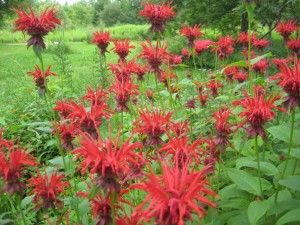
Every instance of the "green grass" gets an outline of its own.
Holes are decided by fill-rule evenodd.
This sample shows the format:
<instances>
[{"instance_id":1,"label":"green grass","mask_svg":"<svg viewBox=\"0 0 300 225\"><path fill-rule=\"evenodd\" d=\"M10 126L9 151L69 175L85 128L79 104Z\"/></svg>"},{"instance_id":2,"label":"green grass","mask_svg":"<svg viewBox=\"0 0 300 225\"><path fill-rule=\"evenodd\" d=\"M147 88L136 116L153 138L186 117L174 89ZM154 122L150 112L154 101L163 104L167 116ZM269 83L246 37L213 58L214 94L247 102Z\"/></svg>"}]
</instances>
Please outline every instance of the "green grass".
<instances>
[{"instance_id":1,"label":"green grass","mask_svg":"<svg viewBox=\"0 0 300 225\"><path fill-rule=\"evenodd\" d=\"M4 117L10 114L15 109L22 110L22 114L26 113L26 107L34 102L39 101L39 97L37 93L37 88L31 76L26 73L29 71L34 71L34 66L38 64L39 66L39 61L33 51L32 47L27 49L26 44L19 43L21 44L0 44L0 86L2 87L0 93L0 102L2 103L2 107L0 107L0 117ZM96 49L95 45L88 44L83 42L66 43L71 49L71 53L67 55L72 71L72 75L73 87L72 92L75 92L74 95L84 93L86 85L96 87L98 79L95 69L96 64L94 58L95 60ZM52 65L51 70L59 75L56 77L50 77L49 88L54 91L61 91L69 84L63 81L59 73L59 65L56 64L54 59L55 55L50 51L46 50L43 55L44 65L47 66ZM117 63L118 58L116 55L112 53L107 54L107 62ZM129 56L129 59L136 56L139 50L138 46L137 49L132 50L132 52ZM47 43L48 48L52 49L51 43ZM136 46L140 45L136 42L132 42ZM107 49L111 49L114 45L110 45Z\"/></svg>"},{"instance_id":2,"label":"green grass","mask_svg":"<svg viewBox=\"0 0 300 225\"><path fill-rule=\"evenodd\" d=\"M87 27L70 30L63 30L60 26L55 32L50 32L46 39L51 42L57 41L62 39L67 42L91 42L93 35L91 33L102 29L95 27L89 26L91 27ZM120 25L112 27L106 28L103 30L110 30L112 38L116 39L127 38L131 40L138 40L143 39L147 36L147 32L150 26L146 25L136 25L126 24L124 25ZM0 43L26 43L27 37L22 34L22 32L12 32L12 30L0 30Z\"/></svg>"}]
</instances>

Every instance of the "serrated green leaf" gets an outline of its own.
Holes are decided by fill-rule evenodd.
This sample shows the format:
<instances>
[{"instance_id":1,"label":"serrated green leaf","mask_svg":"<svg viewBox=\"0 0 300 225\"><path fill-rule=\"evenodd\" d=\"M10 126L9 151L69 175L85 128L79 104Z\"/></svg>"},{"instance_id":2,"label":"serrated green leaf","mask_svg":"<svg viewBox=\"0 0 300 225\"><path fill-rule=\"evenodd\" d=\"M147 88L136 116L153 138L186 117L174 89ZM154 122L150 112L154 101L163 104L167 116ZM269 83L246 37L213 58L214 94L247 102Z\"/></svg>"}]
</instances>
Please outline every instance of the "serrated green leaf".
<instances>
[{"instance_id":1,"label":"serrated green leaf","mask_svg":"<svg viewBox=\"0 0 300 225\"><path fill-rule=\"evenodd\" d=\"M290 127L285 126L281 125L277 125L279 126L274 126L267 129L269 133L271 133L272 136L277 139L283 141L287 143L289 143L290 135ZM293 140L294 144L297 144L299 141L299 132L296 130L294 130Z\"/></svg>"},{"instance_id":2,"label":"serrated green leaf","mask_svg":"<svg viewBox=\"0 0 300 225\"><path fill-rule=\"evenodd\" d=\"M231 180L242 190L244 190L250 193L258 196L260 195L259 178L257 177L255 177L248 173L244 171L231 168L233 169L228 169L228 174ZM272 188L272 187L271 183L266 180L262 178L261 177L262 186L262 190L268 190Z\"/></svg>"},{"instance_id":3,"label":"serrated green leaf","mask_svg":"<svg viewBox=\"0 0 300 225\"><path fill-rule=\"evenodd\" d=\"M300 175L295 175L297 176L290 176L282 180L279 180L279 184L287 187L293 190L300 192Z\"/></svg>"},{"instance_id":4,"label":"serrated green leaf","mask_svg":"<svg viewBox=\"0 0 300 225\"><path fill-rule=\"evenodd\" d=\"M248 218L250 222L251 225L256 225L260 218L262 218L267 211L269 207L269 203L266 199L265 201L255 201L251 202L248 208Z\"/></svg>"},{"instance_id":5,"label":"serrated green leaf","mask_svg":"<svg viewBox=\"0 0 300 225\"><path fill-rule=\"evenodd\" d=\"M300 221L300 208L296 209L290 211L284 215L280 218L279 219L276 223L275 225L282 225L287 224L291 222L293 222Z\"/></svg>"}]
</instances>

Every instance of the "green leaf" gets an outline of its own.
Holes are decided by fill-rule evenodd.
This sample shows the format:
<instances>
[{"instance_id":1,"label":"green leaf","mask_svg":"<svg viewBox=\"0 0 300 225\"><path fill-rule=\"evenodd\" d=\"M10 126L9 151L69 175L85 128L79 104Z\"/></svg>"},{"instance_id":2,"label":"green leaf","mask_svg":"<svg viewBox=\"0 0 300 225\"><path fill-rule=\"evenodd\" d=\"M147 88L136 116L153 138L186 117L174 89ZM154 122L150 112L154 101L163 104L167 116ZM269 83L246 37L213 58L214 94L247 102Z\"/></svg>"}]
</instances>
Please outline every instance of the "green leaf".
<instances>
[{"instance_id":1,"label":"green leaf","mask_svg":"<svg viewBox=\"0 0 300 225\"><path fill-rule=\"evenodd\" d=\"M52 132L52 128L48 127L38 127L34 129L47 133L51 133Z\"/></svg>"},{"instance_id":2,"label":"green leaf","mask_svg":"<svg viewBox=\"0 0 300 225\"><path fill-rule=\"evenodd\" d=\"M33 49L37 57L41 60L42 60L42 52L43 50L41 46L37 44L34 44L33 47Z\"/></svg>"},{"instance_id":3,"label":"green leaf","mask_svg":"<svg viewBox=\"0 0 300 225\"><path fill-rule=\"evenodd\" d=\"M293 199L289 199L284 201L279 201L271 207L268 211L268 215L270 216L275 214L279 214L285 211L299 207L300 203L300 200Z\"/></svg>"},{"instance_id":4,"label":"green leaf","mask_svg":"<svg viewBox=\"0 0 300 225\"><path fill-rule=\"evenodd\" d=\"M27 205L31 203L33 198L34 198L34 195L30 195L32 196L28 196L23 199L21 203L21 207L24 209Z\"/></svg>"},{"instance_id":5,"label":"green leaf","mask_svg":"<svg viewBox=\"0 0 300 225\"><path fill-rule=\"evenodd\" d=\"M236 198L243 198L245 199L252 195L250 195L245 191L238 189L237 185L236 184L232 184L232 185L225 186L224 188L220 190L219 194L221 199L225 199Z\"/></svg>"},{"instance_id":6,"label":"green leaf","mask_svg":"<svg viewBox=\"0 0 300 225\"><path fill-rule=\"evenodd\" d=\"M290 211L284 215L277 221L275 225L280 225L287 224L291 222L293 222L300 221L300 208L296 209Z\"/></svg>"},{"instance_id":7,"label":"green leaf","mask_svg":"<svg viewBox=\"0 0 300 225\"><path fill-rule=\"evenodd\" d=\"M292 156L300 160L300 148L292 148L291 151L290 155L291 153L291 157ZM283 152L287 154L288 153L288 149L280 149L279 151Z\"/></svg>"},{"instance_id":8,"label":"green leaf","mask_svg":"<svg viewBox=\"0 0 300 225\"><path fill-rule=\"evenodd\" d=\"M277 139L283 141L287 143L289 143L290 135L290 127L285 126L281 125L277 125L279 126L274 126L267 129L269 133L271 133L272 136ZM294 130L294 134L293 139L294 144L298 144L297 143L299 140L299 132L296 131L298 130Z\"/></svg>"},{"instance_id":9,"label":"green leaf","mask_svg":"<svg viewBox=\"0 0 300 225\"><path fill-rule=\"evenodd\" d=\"M23 124L25 126L31 126L46 125L51 125L51 122L47 121L45 122L35 122Z\"/></svg>"},{"instance_id":10,"label":"green leaf","mask_svg":"<svg viewBox=\"0 0 300 225\"><path fill-rule=\"evenodd\" d=\"M219 201L221 202L217 205L223 209L225 208L236 209L247 209L247 206L248 208L250 202L248 200L241 198L237 198L235 199L225 200Z\"/></svg>"},{"instance_id":11,"label":"green leaf","mask_svg":"<svg viewBox=\"0 0 300 225\"><path fill-rule=\"evenodd\" d=\"M243 167L248 167L257 169L257 162L256 162L254 157L245 157L236 160L236 167L239 169ZM262 173L268 176L273 176L277 174L278 173L278 169L272 164L268 162L260 162L260 169Z\"/></svg>"},{"instance_id":12,"label":"green leaf","mask_svg":"<svg viewBox=\"0 0 300 225\"><path fill-rule=\"evenodd\" d=\"M1 125L5 125L6 123L4 117L0 117L0 123Z\"/></svg>"},{"instance_id":13,"label":"green leaf","mask_svg":"<svg viewBox=\"0 0 300 225\"><path fill-rule=\"evenodd\" d=\"M250 193L258 196L260 195L259 178L257 177L255 177L248 173L244 171L231 168L233 169L228 169L228 174L231 180L242 190L244 190ZM268 190L272 188L272 185L266 180L262 178L261 180L262 184L262 189L264 190Z\"/></svg>"},{"instance_id":14,"label":"green leaf","mask_svg":"<svg viewBox=\"0 0 300 225\"><path fill-rule=\"evenodd\" d=\"M262 218L267 211L269 207L269 203L266 199L265 201L255 201L251 202L248 208L248 217L251 225L256 225L259 219Z\"/></svg>"},{"instance_id":15,"label":"green leaf","mask_svg":"<svg viewBox=\"0 0 300 225\"><path fill-rule=\"evenodd\" d=\"M88 200L89 199L85 199L80 203L78 205L79 212L81 216L84 216L88 214L90 210L90 204Z\"/></svg>"},{"instance_id":16,"label":"green leaf","mask_svg":"<svg viewBox=\"0 0 300 225\"><path fill-rule=\"evenodd\" d=\"M268 53L267 53L261 56L259 56L251 60L250 59L250 64L253 65L258 62L262 59L267 57L271 57L272 55L272 53L270 52Z\"/></svg>"},{"instance_id":17,"label":"green leaf","mask_svg":"<svg viewBox=\"0 0 300 225\"><path fill-rule=\"evenodd\" d=\"M287 187L293 190L295 190L299 192L300 192L300 175L296 175L298 176L290 176L282 180L279 180L279 184Z\"/></svg>"},{"instance_id":18,"label":"green leaf","mask_svg":"<svg viewBox=\"0 0 300 225\"><path fill-rule=\"evenodd\" d=\"M220 73L222 74L225 70L226 69L228 68L237 66L242 67L247 67L247 65L245 61L236 61L238 62L234 62L228 65L222 69Z\"/></svg>"},{"instance_id":19,"label":"green leaf","mask_svg":"<svg viewBox=\"0 0 300 225\"><path fill-rule=\"evenodd\" d=\"M243 211L238 211L240 212L237 216L230 218L226 224L229 225L241 225L239 224L246 225L250 225L250 224L247 217L247 211L245 210Z\"/></svg>"},{"instance_id":20,"label":"green leaf","mask_svg":"<svg viewBox=\"0 0 300 225\"><path fill-rule=\"evenodd\" d=\"M224 101L224 102L229 100L229 97L225 95L222 95L215 98L215 100L217 100Z\"/></svg>"}]
</instances>

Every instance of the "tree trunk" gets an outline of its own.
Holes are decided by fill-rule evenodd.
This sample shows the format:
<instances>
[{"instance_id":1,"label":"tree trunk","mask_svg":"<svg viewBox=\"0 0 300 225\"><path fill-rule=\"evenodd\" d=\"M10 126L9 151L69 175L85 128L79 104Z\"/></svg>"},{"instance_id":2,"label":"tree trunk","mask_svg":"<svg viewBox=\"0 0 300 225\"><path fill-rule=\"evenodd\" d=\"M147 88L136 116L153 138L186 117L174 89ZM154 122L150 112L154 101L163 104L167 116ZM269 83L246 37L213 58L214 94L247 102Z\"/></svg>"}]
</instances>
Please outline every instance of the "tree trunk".
<instances>
[{"instance_id":1,"label":"tree trunk","mask_svg":"<svg viewBox=\"0 0 300 225\"><path fill-rule=\"evenodd\" d=\"M242 15L241 26L241 32L247 32L248 30L248 16L246 12L245 11Z\"/></svg>"}]
</instances>

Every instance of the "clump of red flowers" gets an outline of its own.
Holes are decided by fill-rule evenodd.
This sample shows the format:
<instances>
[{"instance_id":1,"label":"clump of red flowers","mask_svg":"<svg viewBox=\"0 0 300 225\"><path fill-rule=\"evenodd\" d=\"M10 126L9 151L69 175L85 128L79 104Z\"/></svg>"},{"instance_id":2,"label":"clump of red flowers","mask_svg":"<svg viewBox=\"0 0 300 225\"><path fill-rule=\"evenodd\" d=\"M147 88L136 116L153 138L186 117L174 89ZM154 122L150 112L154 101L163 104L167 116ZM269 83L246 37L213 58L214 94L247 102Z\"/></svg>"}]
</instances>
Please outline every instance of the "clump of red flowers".
<instances>
[{"instance_id":1,"label":"clump of red flowers","mask_svg":"<svg viewBox=\"0 0 300 225\"><path fill-rule=\"evenodd\" d=\"M177 161L175 161L175 165L171 167L167 162L160 162L162 170L162 175L157 175L150 169L150 174L146 174L148 180L142 183L133 185L132 187L145 191L147 195L142 204L137 207L137 211L141 213L145 221L150 221L154 216L156 224L169 225L184 225L187 220L193 222L193 211L202 219L206 214L206 206L216 207L216 204L212 202L208 199L208 196L215 196L214 191L208 189L209 184L206 178L209 166L205 166L202 170L198 171L195 170L195 166L192 166L190 161L188 160L180 167Z\"/></svg>"},{"instance_id":2,"label":"clump of red flowers","mask_svg":"<svg viewBox=\"0 0 300 225\"><path fill-rule=\"evenodd\" d=\"M234 52L234 47L233 49L234 44L234 40L232 36L227 35L224 37L220 36L218 39L218 41L214 44L216 48L213 48L212 51L217 53L219 58L222 59L226 58L231 54Z\"/></svg>"},{"instance_id":3,"label":"clump of red flowers","mask_svg":"<svg viewBox=\"0 0 300 225\"><path fill-rule=\"evenodd\" d=\"M92 43L96 44L99 49L101 50L101 54L104 56L107 51L107 48L111 40L110 36L110 32L108 31L98 31L93 33L94 37L91 42Z\"/></svg>"},{"instance_id":4,"label":"clump of red flowers","mask_svg":"<svg viewBox=\"0 0 300 225\"><path fill-rule=\"evenodd\" d=\"M188 40L188 44L189 46L193 46L194 40L204 34L200 31L200 30L202 26L203 25L199 24L193 27L189 27L184 25L180 25L182 26L182 30L180 30L180 35L181 35L185 36Z\"/></svg>"},{"instance_id":5,"label":"clump of red flowers","mask_svg":"<svg viewBox=\"0 0 300 225\"><path fill-rule=\"evenodd\" d=\"M55 30L57 25L61 25L61 23L60 19L56 17L57 11L53 8L48 8L43 12L41 14L39 18L36 16L32 8L30 7L29 6L30 12L30 14L27 14L22 7L19 7L19 9L13 9L13 11L17 13L19 17L13 24L17 27L13 30L16 31L22 31L24 35L26 33L32 37L27 41L27 45L28 47L32 45L37 46L39 46L44 49L46 48L43 38L45 36L51 31Z\"/></svg>"},{"instance_id":6,"label":"clump of red flowers","mask_svg":"<svg viewBox=\"0 0 300 225\"><path fill-rule=\"evenodd\" d=\"M152 4L143 2L144 9L138 13L140 14L138 15L145 17L151 24L151 28L150 28L154 33L158 33L159 32L163 33L166 27L166 23L174 17L176 16L176 14L173 10L175 6L170 7L172 2L167 3L163 1L162 5L156 4Z\"/></svg>"},{"instance_id":7,"label":"clump of red flowers","mask_svg":"<svg viewBox=\"0 0 300 225\"><path fill-rule=\"evenodd\" d=\"M289 67L285 61L281 61L278 65L280 70L280 73L270 78L270 80L279 80L278 84L279 84L288 95L285 97L284 104L285 104L292 110L296 108L296 107L300 107L300 63L296 56L295 58L295 64L293 68Z\"/></svg>"},{"instance_id":8,"label":"clump of red flowers","mask_svg":"<svg viewBox=\"0 0 300 225\"><path fill-rule=\"evenodd\" d=\"M196 42L195 40L194 46L195 52L197 55L201 55L202 54L207 50L209 50L207 49L215 43L211 40L197 40Z\"/></svg>"},{"instance_id":9,"label":"clump of red flowers","mask_svg":"<svg viewBox=\"0 0 300 225\"><path fill-rule=\"evenodd\" d=\"M91 175L97 174L97 186L102 188L105 194L107 194L120 191L122 179L127 178L131 178L132 175L142 168L144 164L144 159L142 155L134 152L137 149L143 148L140 143L130 143L131 139L132 138L128 138L124 143L120 144L120 130L117 137L113 140L111 133L109 130L109 138L105 142L99 134L97 141L92 138L88 135L81 133L82 138L83 138L80 142L80 147L72 151L72 154L77 154L77 159L82 157L83 159L79 166L80 167L83 175L89 168Z\"/></svg>"},{"instance_id":10,"label":"clump of red flowers","mask_svg":"<svg viewBox=\"0 0 300 225\"><path fill-rule=\"evenodd\" d=\"M44 212L51 208L55 210L55 208L63 208L63 201L59 200L58 197L61 193L66 194L65 188L70 187L70 183L62 180L66 178L64 174L57 174L57 171L53 172L52 172L50 176L47 173L45 168L44 170L44 175L42 175L38 170L37 173L37 177L33 177L28 180L29 187L33 187L33 190L29 193L35 195L33 201L34 204L36 204L35 208L37 209L42 208Z\"/></svg>"},{"instance_id":11,"label":"clump of red flowers","mask_svg":"<svg viewBox=\"0 0 300 225\"><path fill-rule=\"evenodd\" d=\"M237 127L243 127L247 123L250 125L246 129L247 134L249 138L253 138L257 136L260 136L265 139L266 138L266 134L263 126L268 120L272 120L276 115L272 109L277 109L281 111L286 112L286 110L274 105L275 101L279 100L280 98L279 94L274 95L270 95L267 99L266 96L266 90L260 86L254 86L254 97L251 97L248 92L244 91L245 98L234 102L233 104L236 106L241 106L245 109L238 114L242 118L246 118Z\"/></svg>"}]
</instances>

